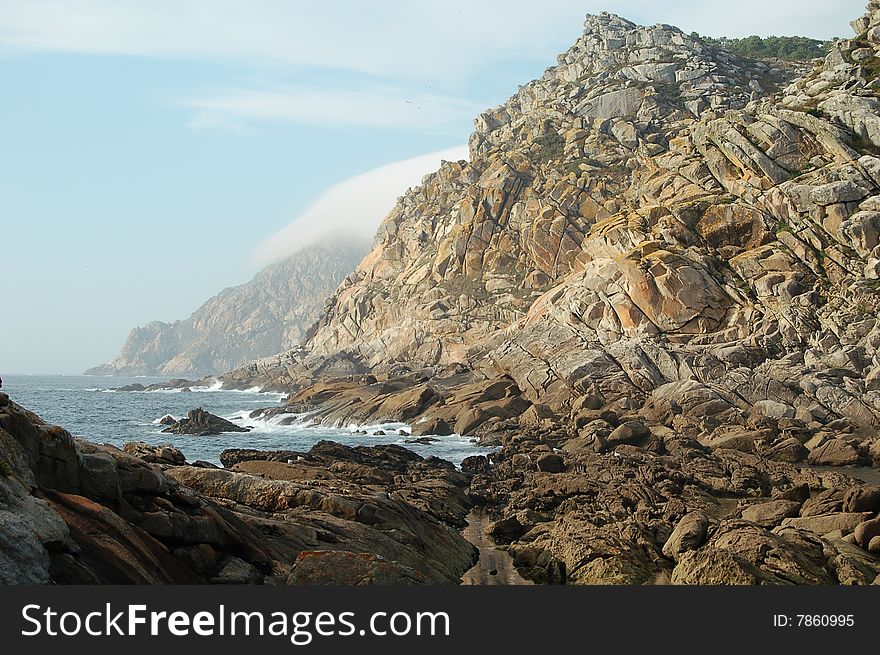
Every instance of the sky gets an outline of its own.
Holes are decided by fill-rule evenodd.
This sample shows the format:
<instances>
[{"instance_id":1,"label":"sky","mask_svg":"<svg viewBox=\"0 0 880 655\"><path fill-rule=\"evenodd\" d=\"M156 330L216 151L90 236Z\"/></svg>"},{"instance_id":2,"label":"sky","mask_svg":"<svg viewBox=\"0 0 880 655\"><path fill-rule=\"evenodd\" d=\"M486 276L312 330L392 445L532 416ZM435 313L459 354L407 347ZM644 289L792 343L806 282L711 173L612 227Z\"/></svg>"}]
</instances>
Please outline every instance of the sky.
<instances>
[{"instance_id":1,"label":"sky","mask_svg":"<svg viewBox=\"0 0 880 655\"><path fill-rule=\"evenodd\" d=\"M0 373L76 374L113 358L132 327L154 320L181 320L222 288L247 281L267 261L292 251L329 228L371 233L401 193L444 159L463 157L474 117L543 72L581 34L584 14L607 10L642 24L668 23L709 36L802 35L821 39L852 34L847 22L863 13L864 0L749 0L729 1L625 0L322 0L0 0L0 278L4 282L0 315Z\"/></svg>"}]
</instances>

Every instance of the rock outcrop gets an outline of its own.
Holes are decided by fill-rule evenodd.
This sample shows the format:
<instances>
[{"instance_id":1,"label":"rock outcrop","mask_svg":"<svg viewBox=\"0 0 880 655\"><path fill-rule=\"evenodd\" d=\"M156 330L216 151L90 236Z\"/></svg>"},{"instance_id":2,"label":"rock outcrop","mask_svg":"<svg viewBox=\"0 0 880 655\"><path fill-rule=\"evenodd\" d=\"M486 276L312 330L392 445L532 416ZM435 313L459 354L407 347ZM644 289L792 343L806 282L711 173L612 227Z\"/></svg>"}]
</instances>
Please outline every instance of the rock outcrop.
<instances>
[{"instance_id":1,"label":"rock outcrop","mask_svg":"<svg viewBox=\"0 0 880 655\"><path fill-rule=\"evenodd\" d=\"M232 384L272 384L291 393L289 409L332 423L401 419L415 426L444 426L503 448L492 457L465 459L473 500L486 504L503 525L521 526L506 537L519 570L539 581L575 583L870 583L877 579L875 509L853 512L842 508L842 497L867 494L860 479L813 469L880 463L880 128L880 3L870 2L867 15L853 23L857 38L837 41L826 59L791 68L740 58L666 25L642 27L612 15L588 16L583 36L539 79L524 86L504 105L477 118L469 162L448 162L403 197L380 228L375 247L330 300L313 336L305 345L225 375Z\"/></svg>"},{"instance_id":2,"label":"rock outcrop","mask_svg":"<svg viewBox=\"0 0 880 655\"><path fill-rule=\"evenodd\" d=\"M200 408L189 410L186 418L173 422L161 432L166 433L185 435L204 436L217 435L231 432L236 433L249 432L250 428L241 426L221 417L212 414Z\"/></svg>"},{"instance_id":3,"label":"rock outcrop","mask_svg":"<svg viewBox=\"0 0 880 655\"><path fill-rule=\"evenodd\" d=\"M455 584L475 560L474 548L457 532L471 504L464 492L469 479L445 462L426 460L401 448L353 450L333 444L320 444L291 463L269 459L273 454L253 454L230 470L187 465L178 449L129 443L124 450L77 440L60 427L50 426L0 393L0 584L76 583L151 584L369 584Z\"/></svg>"},{"instance_id":4,"label":"rock outcrop","mask_svg":"<svg viewBox=\"0 0 880 655\"><path fill-rule=\"evenodd\" d=\"M284 260L268 265L246 284L224 290L206 302L186 320L169 323L155 321L133 329L117 357L110 363L90 369L86 375L204 376L223 373L252 361L290 348L304 341L308 329L320 315L326 299L346 276L350 274L369 248L369 244L353 238L334 238L308 247Z\"/></svg>"}]
</instances>

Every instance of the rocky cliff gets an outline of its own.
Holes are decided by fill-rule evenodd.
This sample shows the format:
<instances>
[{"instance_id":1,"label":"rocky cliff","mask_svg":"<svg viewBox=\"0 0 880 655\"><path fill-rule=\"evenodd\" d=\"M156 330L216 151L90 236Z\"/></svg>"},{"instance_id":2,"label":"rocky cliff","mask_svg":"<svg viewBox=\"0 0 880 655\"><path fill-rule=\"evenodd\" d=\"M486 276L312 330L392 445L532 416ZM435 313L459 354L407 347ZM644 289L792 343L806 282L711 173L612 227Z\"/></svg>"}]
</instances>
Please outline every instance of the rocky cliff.
<instances>
[{"instance_id":1,"label":"rocky cliff","mask_svg":"<svg viewBox=\"0 0 880 655\"><path fill-rule=\"evenodd\" d=\"M380 228L375 247L330 300L313 338L302 348L259 363L249 374L295 382L317 373L415 370L448 371L459 365L488 378L508 376L527 397L567 416L585 402L641 404L666 383L704 384L727 389L721 394L740 410L770 399L806 421L836 415L873 429L879 424L876 311L880 221L876 44L875 10L858 22L859 38L839 42L826 59L792 82L793 71L734 56L668 26L640 27L613 15L588 16L583 36L543 77L522 87L506 104L479 117L471 142L471 162L448 163L403 197Z\"/></svg>"},{"instance_id":2,"label":"rocky cliff","mask_svg":"<svg viewBox=\"0 0 880 655\"><path fill-rule=\"evenodd\" d=\"M588 16L582 37L541 78L522 87L506 104L477 118L469 162L449 162L402 198L380 228L375 247L332 297L313 337L303 346L224 376L231 385L266 383L291 391L289 412L308 410L330 422L406 419L420 433L470 433L502 449L486 460L470 462L472 495L492 508L520 568L536 579L561 582L870 582L877 577L879 492L859 478L818 473L809 467L880 463L880 282L880 2L870 2L867 15L853 22L856 38L838 41L824 60L793 68L740 58L666 25L642 27L612 15Z\"/></svg>"},{"instance_id":3,"label":"rocky cliff","mask_svg":"<svg viewBox=\"0 0 880 655\"><path fill-rule=\"evenodd\" d=\"M328 240L309 247L281 261L270 264L246 284L224 290L206 302L186 320L169 323L154 321L132 330L120 352L111 363L90 369L86 375L200 376L221 373L255 360L290 348L303 341L308 328L321 314L325 300L353 269L369 249L369 244L351 238Z\"/></svg>"}]
</instances>

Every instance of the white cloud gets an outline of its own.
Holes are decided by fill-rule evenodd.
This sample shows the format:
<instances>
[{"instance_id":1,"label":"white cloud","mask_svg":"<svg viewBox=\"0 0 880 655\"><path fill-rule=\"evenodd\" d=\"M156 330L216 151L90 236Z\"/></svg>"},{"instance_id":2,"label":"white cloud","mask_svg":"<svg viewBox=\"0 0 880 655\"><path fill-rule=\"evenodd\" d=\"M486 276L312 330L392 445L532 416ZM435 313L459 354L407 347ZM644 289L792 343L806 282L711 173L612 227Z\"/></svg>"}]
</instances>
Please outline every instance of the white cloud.
<instances>
[{"instance_id":1,"label":"white cloud","mask_svg":"<svg viewBox=\"0 0 880 655\"><path fill-rule=\"evenodd\" d=\"M862 13L864 0L739 0L735 3L689 0L543 0L539 5L533 0L383 0L377 3L354 0L61 0L0 0L0 55L21 52L61 52L203 60L245 63L249 79L275 80L275 86L250 82L188 97L181 103L194 111L187 123L195 130L218 129L246 134L255 122L268 121L333 124L460 132L463 123L486 107L473 101L489 104L500 101L497 89L483 97L479 83L501 67L524 61L547 65L579 35L584 14L609 10L641 23L665 22L707 35L792 34L821 37L849 34L848 21ZM290 78L311 80L291 84Z\"/></svg>"},{"instance_id":2,"label":"white cloud","mask_svg":"<svg viewBox=\"0 0 880 655\"><path fill-rule=\"evenodd\" d=\"M483 109L480 105L459 99L385 86L360 89L329 89L295 88L268 91L237 89L206 97L183 101L184 106L197 110L194 128L238 126L247 121L288 121L301 123L430 129L442 128L468 121Z\"/></svg>"},{"instance_id":3,"label":"white cloud","mask_svg":"<svg viewBox=\"0 0 880 655\"><path fill-rule=\"evenodd\" d=\"M281 259L328 236L349 234L372 239L379 224L393 207L397 199L409 188L418 184L425 175L438 169L442 160L455 161L468 158L468 147L464 145L385 165L348 179L326 190L290 224L259 246L253 256L260 266Z\"/></svg>"},{"instance_id":4,"label":"white cloud","mask_svg":"<svg viewBox=\"0 0 880 655\"><path fill-rule=\"evenodd\" d=\"M372 3L355 0L71 0L0 0L0 54L23 52L61 52L141 56L245 63L249 79L275 80L275 85L244 83L184 99L183 104L194 110L188 124L195 129L219 129L246 132L253 123L266 120L443 130L477 114L483 107L455 96L476 99L482 87L478 83L503 67L525 61L548 66L581 32L584 14L609 10L641 23L665 22L708 35L793 34L821 37L849 34L848 21L862 13L864 0L739 0L735 3L698 0L557 0L387 0ZM478 98L484 102L501 100L491 95ZM312 80L291 85L290 78ZM453 89L446 93L430 89Z\"/></svg>"},{"instance_id":5,"label":"white cloud","mask_svg":"<svg viewBox=\"0 0 880 655\"><path fill-rule=\"evenodd\" d=\"M385 0L376 3L357 0L325 0L321 2L273 0L0 0L0 43L7 49L137 55L167 57L256 59L311 68L333 68L386 77L457 79L468 75L471 69L514 59L552 60L552 56L579 33L584 13L608 10L640 22L677 24L687 31L736 36L752 33L801 34L819 37L849 34L848 21L863 13L864 0L740 0L736 3L693 0L547 0L538 4L533 0Z\"/></svg>"},{"instance_id":6,"label":"white cloud","mask_svg":"<svg viewBox=\"0 0 880 655\"><path fill-rule=\"evenodd\" d=\"M524 3L501 0L447 0L436 2L403 0L298 2L279 0L27 0L0 0L0 42L8 47L26 50L205 58L249 58L313 68L332 68L387 77L423 78L429 76L458 77L466 67L497 54L522 56L541 52L542 46L573 18L578 22L581 11L578 0L557 0L557 11L522 11Z\"/></svg>"}]
</instances>

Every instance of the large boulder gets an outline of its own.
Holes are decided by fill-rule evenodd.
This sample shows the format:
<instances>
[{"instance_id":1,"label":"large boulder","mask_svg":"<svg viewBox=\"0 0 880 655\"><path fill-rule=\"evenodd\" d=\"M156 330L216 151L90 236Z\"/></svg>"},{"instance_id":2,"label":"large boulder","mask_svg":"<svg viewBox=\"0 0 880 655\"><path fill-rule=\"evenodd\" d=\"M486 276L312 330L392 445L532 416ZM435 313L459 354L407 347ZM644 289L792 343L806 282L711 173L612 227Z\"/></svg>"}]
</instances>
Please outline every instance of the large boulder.
<instances>
[{"instance_id":1,"label":"large boulder","mask_svg":"<svg viewBox=\"0 0 880 655\"><path fill-rule=\"evenodd\" d=\"M807 459L808 463L815 465L834 466L852 466L860 463L862 459L858 449L846 440L842 438L836 438L834 439L829 439L812 450Z\"/></svg>"},{"instance_id":2,"label":"large boulder","mask_svg":"<svg viewBox=\"0 0 880 655\"><path fill-rule=\"evenodd\" d=\"M752 505L742 511L742 519L753 522L766 528L770 528L780 524L784 519L798 516L801 503L794 501L780 499Z\"/></svg>"},{"instance_id":3,"label":"large boulder","mask_svg":"<svg viewBox=\"0 0 880 655\"><path fill-rule=\"evenodd\" d=\"M705 541L709 525L709 519L703 512L695 511L687 514L679 521L664 545L662 551L665 556L677 561L682 553L698 548Z\"/></svg>"}]
</instances>

